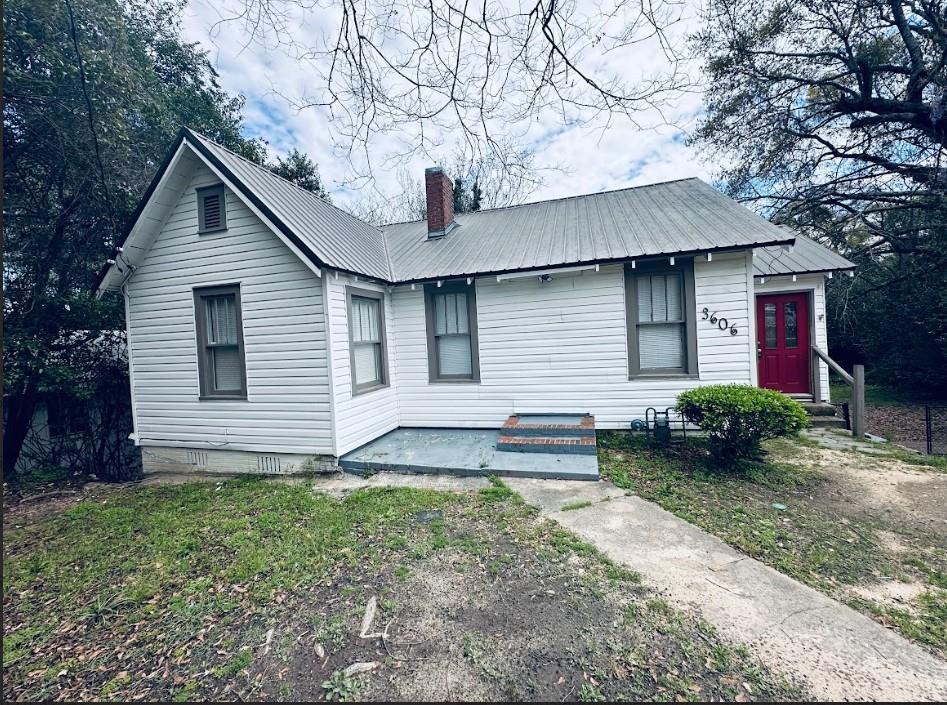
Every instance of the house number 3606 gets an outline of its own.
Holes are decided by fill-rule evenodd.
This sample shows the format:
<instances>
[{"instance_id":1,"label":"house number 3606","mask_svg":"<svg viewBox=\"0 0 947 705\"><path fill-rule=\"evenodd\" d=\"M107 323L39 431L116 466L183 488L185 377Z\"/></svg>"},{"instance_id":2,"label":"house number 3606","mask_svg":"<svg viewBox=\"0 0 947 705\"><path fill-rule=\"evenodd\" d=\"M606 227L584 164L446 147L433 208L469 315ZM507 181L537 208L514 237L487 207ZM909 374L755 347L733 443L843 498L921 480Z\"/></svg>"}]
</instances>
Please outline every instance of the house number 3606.
<instances>
[{"instance_id":1,"label":"house number 3606","mask_svg":"<svg viewBox=\"0 0 947 705\"><path fill-rule=\"evenodd\" d=\"M712 312L706 307L702 309L702 320L708 320L712 325L716 325L721 331L729 330L730 335L737 335L738 331L735 325L730 325L726 317L718 317L716 312Z\"/></svg>"}]
</instances>

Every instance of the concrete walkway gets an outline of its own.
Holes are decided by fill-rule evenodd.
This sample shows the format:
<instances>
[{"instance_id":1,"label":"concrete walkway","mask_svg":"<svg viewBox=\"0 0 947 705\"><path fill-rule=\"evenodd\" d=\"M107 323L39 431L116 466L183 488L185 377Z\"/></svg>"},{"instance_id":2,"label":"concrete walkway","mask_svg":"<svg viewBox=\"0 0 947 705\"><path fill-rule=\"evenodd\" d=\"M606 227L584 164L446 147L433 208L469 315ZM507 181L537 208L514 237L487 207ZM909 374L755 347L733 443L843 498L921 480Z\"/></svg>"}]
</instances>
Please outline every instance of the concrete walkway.
<instances>
[{"instance_id":1,"label":"concrete walkway","mask_svg":"<svg viewBox=\"0 0 947 705\"><path fill-rule=\"evenodd\" d=\"M711 535L663 510L606 482L590 483L510 478L506 483L544 514L591 543L616 562L641 573L645 582L663 592L673 603L694 608L726 638L749 646L765 664L806 684L814 696L822 700L947 701L947 664L863 615L737 551ZM563 505L584 500L593 501L591 507L561 512Z\"/></svg>"}]
</instances>

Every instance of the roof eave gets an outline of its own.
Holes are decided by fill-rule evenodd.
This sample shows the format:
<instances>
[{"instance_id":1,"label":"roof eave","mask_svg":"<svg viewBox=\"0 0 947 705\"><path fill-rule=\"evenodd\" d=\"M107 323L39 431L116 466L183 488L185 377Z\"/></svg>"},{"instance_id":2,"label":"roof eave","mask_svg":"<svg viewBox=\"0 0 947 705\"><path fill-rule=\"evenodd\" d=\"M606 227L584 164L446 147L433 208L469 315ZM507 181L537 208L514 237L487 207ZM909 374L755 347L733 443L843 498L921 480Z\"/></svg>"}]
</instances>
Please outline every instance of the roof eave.
<instances>
[{"instance_id":1,"label":"roof eave","mask_svg":"<svg viewBox=\"0 0 947 705\"><path fill-rule=\"evenodd\" d=\"M124 230L118 241L113 247L109 259L114 259L121 251L138 222L145 209L179 149L184 141L187 129L183 126L177 134L143 196L140 200L134 212L128 221ZM99 271L96 276L93 293L102 294L102 287L107 276L115 264L107 262Z\"/></svg>"},{"instance_id":2,"label":"roof eave","mask_svg":"<svg viewBox=\"0 0 947 705\"><path fill-rule=\"evenodd\" d=\"M766 247L784 245L791 245L795 243L795 236L771 241L688 250L663 252L627 257L564 262L553 264L545 264L528 267L498 270L468 272L445 275L403 279L395 279L391 284L396 285L419 284L455 279L486 277L524 272L553 270L563 268L582 266L622 264L633 260L640 261L651 259L675 257L689 257L709 253L714 254L730 252L736 252Z\"/></svg>"}]
</instances>

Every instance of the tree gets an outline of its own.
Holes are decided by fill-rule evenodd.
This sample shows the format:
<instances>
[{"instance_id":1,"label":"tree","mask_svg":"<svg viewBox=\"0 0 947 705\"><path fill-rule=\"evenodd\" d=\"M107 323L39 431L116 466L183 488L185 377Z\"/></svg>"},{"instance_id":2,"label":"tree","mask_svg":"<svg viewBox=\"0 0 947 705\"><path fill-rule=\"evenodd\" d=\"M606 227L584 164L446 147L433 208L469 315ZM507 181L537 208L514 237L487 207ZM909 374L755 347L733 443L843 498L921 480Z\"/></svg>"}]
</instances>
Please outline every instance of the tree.
<instances>
[{"instance_id":1,"label":"tree","mask_svg":"<svg viewBox=\"0 0 947 705\"><path fill-rule=\"evenodd\" d=\"M926 236L927 219L899 217L905 213L942 212L947 204L947 164L943 163L947 132L947 20L940 0L720 0L707 10L705 29L696 36L696 45L705 61L707 76L706 115L693 139L728 165L720 172L731 194L755 204L776 221L791 222L846 248L873 250L875 254L911 252L929 254L942 262L945 252ZM846 239L855 232L863 239L850 244Z\"/></svg>"},{"instance_id":2,"label":"tree","mask_svg":"<svg viewBox=\"0 0 947 705\"><path fill-rule=\"evenodd\" d=\"M318 167L307 154L301 152L294 147L286 158L277 157L277 163L268 165L271 171L281 177L305 189L314 193L326 201L331 202L330 196L323 186L320 176Z\"/></svg>"},{"instance_id":3,"label":"tree","mask_svg":"<svg viewBox=\"0 0 947 705\"><path fill-rule=\"evenodd\" d=\"M324 108L343 148L360 151L370 172L379 156L371 147L375 136L408 128L412 133L403 150L388 157L390 167L419 152L428 156L440 149L447 138L456 135L480 157L488 156L506 165L506 140L526 136L533 120L541 116L573 125L600 120L605 124L617 114L642 125L690 82L671 31L687 9L680 0L619 0L581 5L573 0L528 0L524 3L453 3L440 0L346 0L333 4L314 3L309 0L244 0L220 21L240 23L247 35L268 49L282 45L312 78L307 94L286 96L296 108ZM647 49L667 59L666 67L640 66L621 53L633 47ZM317 32L299 32L301 24L327 29Z\"/></svg>"},{"instance_id":4,"label":"tree","mask_svg":"<svg viewBox=\"0 0 947 705\"><path fill-rule=\"evenodd\" d=\"M178 19L185 0L155 2L112 0L13 0L4 7L4 218L5 224L4 293L4 472L12 476L39 397L54 389L81 396L97 386L88 377L81 350L108 331L122 329L122 301L115 296L96 301L90 294L96 275L182 123L188 125L254 161L263 162L264 144L240 136L242 99L223 92L203 50L180 39Z\"/></svg>"},{"instance_id":5,"label":"tree","mask_svg":"<svg viewBox=\"0 0 947 705\"><path fill-rule=\"evenodd\" d=\"M721 0L707 7L703 28L693 40L706 65L706 115L692 139L723 167L719 174L730 194L747 202L776 222L785 223L835 248L860 266L855 279L832 282L829 305L832 338L848 356L868 358L869 368L889 381L928 386L943 379L943 362L947 357L947 324L942 293L947 286L947 52L947 15L941 0ZM913 374L906 369L912 364L923 366Z\"/></svg>"}]
</instances>

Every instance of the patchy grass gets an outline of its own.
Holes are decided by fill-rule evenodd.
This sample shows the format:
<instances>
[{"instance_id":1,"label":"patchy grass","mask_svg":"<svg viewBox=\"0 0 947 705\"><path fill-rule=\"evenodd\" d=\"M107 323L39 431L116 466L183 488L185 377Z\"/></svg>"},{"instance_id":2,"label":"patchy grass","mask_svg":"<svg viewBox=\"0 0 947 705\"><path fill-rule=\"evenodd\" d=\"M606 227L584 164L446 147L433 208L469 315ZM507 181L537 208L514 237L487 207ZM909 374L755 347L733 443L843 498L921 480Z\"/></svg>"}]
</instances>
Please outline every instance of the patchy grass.
<instances>
[{"instance_id":1,"label":"patchy grass","mask_svg":"<svg viewBox=\"0 0 947 705\"><path fill-rule=\"evenodd\" d=\"M600 471L613 482L716 535L734 547L796 579L844 601L931 648L944 658L947 654L947 538L934 520L925 525L907 525L898 513L872 511L863 507L856 487L844 485L812 460L819 452L812 441L803 438L769 441L765 461L744 464L734 472L718 471L701 439L657 448L641 437L618 432L599 434ZM857 589L866 586L884 586L893 582L920 583L922 594L908 605L859 596ZM891 460L852 452L859 464L883 472ZM921 459L909 453L893 452L891 459L917 463ZM894 535L902 545L895 551L882 538Z\"/></svg>"},{"instance_id":2,"label":"patchy grass","mask_svg":"<svg viewBox=\"0 0 947 705\"><path fill-rule=\"evenodd\" d=\"M404 489L358 491L339 500L303 486L241 478L229 482L140 487L109 493L104 500L87 501L5 534L3 670L5 699L110 700L358 699L531 698L562 700L596 697L642 699L795 699L802 693L742 651L724 644L694 616L669 608L641 586L636 574L612 563L573 535L542 519L498 480L480 493L449 493ZM369 597L378 598L373 628L386 638L358 636ZM363 673L345 676L345 669L355 663L370 664Z\"/></svg>"},{"instance_id":3,"label":"patchy grass","mask_svg":"<svg viewBox=\"0 0 947 705\"><path fill-rule=\"evenodd\" d=\"M576 501L564 504L559 511L572 511L592 506L592 502L588 500L584 500L582 501Z\"/></svg>"}]
</instances>

